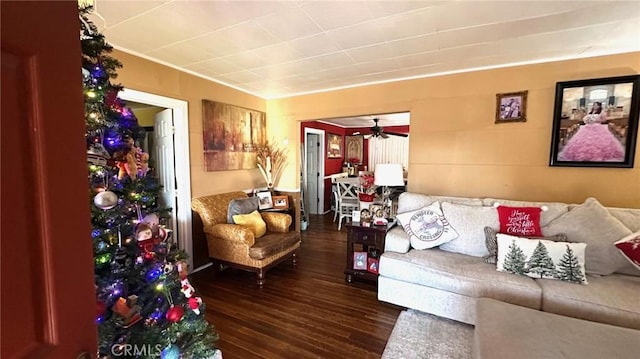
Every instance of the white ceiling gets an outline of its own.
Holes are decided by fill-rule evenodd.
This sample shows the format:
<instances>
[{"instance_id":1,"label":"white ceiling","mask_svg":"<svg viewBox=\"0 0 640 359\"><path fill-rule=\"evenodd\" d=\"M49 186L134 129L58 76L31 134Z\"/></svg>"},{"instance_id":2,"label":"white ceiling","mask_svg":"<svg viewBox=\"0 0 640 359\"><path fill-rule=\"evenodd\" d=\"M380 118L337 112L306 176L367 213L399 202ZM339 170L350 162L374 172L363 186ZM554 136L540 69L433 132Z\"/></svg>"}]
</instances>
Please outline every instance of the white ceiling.
<instances>
[{"instance_id":1,"label":"white ceiling","mask_svg":"<svg viewBox=\"0 0 640 359\"><path fill-rule=\"evenodd\" d=\"M634 51L640 51L640 5L639 1L392 1L235 1L180 1L134 1L94 0L95 10L91 18L112 45L120 50L171 66L267 99L396 80L487 68Z\"/></svg>"}]
</instances>

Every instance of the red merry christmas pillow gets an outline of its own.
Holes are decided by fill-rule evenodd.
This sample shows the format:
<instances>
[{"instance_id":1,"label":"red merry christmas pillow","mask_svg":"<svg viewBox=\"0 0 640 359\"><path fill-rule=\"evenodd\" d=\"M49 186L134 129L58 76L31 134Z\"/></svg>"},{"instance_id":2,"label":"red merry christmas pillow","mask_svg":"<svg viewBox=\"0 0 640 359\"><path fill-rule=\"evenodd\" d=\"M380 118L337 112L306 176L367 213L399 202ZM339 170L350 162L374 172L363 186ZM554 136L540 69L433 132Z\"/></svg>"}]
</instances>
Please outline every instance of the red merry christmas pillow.
<instances>
[{"instance_id":1,"label":"red merry christmas pillow","mask_svg":"<svg viewBox=\"0 0 640 359\"><path fill-rule=\"evenodd\" d=\"M499 217L500 227L500 233L509 234L520 236L542 236L540 222L541 208L537 207L518 207L498 206L497 208Z\"/></svg>"}]
</instances>

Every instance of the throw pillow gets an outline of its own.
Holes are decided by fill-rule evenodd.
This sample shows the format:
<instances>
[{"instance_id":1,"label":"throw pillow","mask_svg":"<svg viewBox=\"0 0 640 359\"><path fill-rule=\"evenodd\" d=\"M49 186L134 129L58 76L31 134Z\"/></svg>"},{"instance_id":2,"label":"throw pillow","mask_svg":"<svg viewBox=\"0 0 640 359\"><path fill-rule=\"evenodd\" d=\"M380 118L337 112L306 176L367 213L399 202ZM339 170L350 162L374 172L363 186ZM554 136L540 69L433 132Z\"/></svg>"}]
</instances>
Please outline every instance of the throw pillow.
<instances>
[{"instance_id":1,"label":"throw pillow","mask_svg":"<svg viewBox=\"0 0 640 359\"><path fill-rule=\"evenodd\" d=\"M636 271L616 248L613 243L633 233L618 220L611 215L608 210L604 207L594 198L588 198L583 204L575 206L565 214L550 223L541 229L545 236L561 233L566 234L570 242L581 242L587 244L586 255L586 272L591 274L608 275L618 271Z\"/></svg>"},{"instance_id":2,"label":"throw pillow","mask_svg":"<svg viewBox=\"0 0 640 359\"><path fill-rule=\"evenodd\" d=\"M411 246L419 250L432 248L457 238L458 234L444 218L438 202L435 202L430 205L417 210L400 214L396 217L410 238Z\"/></svg>"},{"instance_id":3,"label":"throw pillow","mask_svg":"<svg viewBox=\"0 0 640 359\"><path fill-rule=\"evenodd\" d=\"M499 228L499 222L497 210L492 207L469 206L443 202L441 205L444 216L446 219L459 235L459 237L444 244L440 245L440 249L451 252L459 253L477 257L483 257L489 254L485 244L484 227L489 226L493 228Z\"/></svg>"},{"instance_id":4,"label":"throw pillow","mask_svg":"<svg viewBox=\"0 0 640 359\"><path fill-rule=\"evenodd\" d=\"M497 238L498 231L490 227L484 227L485 237L485 243L490 255L484 256L484 262L490 264L496 264L497 262L498 249ZM561 233L556 235L547 237L534 237L528 236L528 238L535 239L543 239L555 242L568 242L567 236L563 233Z\"/></svg>"},{"instance_id":5,"label":"throw pillow","mask_svg":"<svg viewBox=\"0 0 640 359\"><path fill-rule=\"evenodd\" d=\"M236 224L249 228L253 233L255 238L259 238L263 236L266 232L266 224L257 210L256 210L248 214L238 214L233 216L233 219Z\"/></svg>"},{"instance_id":6,"label":"throw pillow","mask_svg":"<svg viewBox=\"0 0 640 359\"><path fill-rule=\"evenodd\" d=\"M239 199L234 199L229 202L227 214L227 222L232 224L236 222L233 221L233 216L239 214L248 214L258 209L259 198L254 196L255 197L251 197Z\"/></svg>"},{"instance_id":7,"label":"throw pillow","mask_svg":"<svg viewBox=\"0 0 640 359\"><path fill-rule=\"evenodd\" d=\"M540 207L542 211L540 218L540 225L543 226L547 225L548 223L566 213L569 209L569 205L565 203L553 202L518 201L502 199L486 198L483 201L483 205L488 206L496 206L501 205L515 207Z\"/></svg>"},{"instance_id":8,"label":"throw pillow","mask_svg":"<svg viewBox=\"0 0 640 359\"><path fill-rule=\"evenodd\" d=\"M499 205L497 208L500 225L500 233L511 234L521 236L542 236L540 225L540 220L541 208L537 207L512 207Z\"/></svg>"},{"instance_id":9,"label":"throw pillow","mask_svg":"<svg viewBox=\"0 0 640 359\"><path fill-rule=\"evenodd\" d=\"M640 270L640 231L632 234L614 243L617 248L633 266Z\"/></svg>"},{"instance_id":10,"label":"throw pillow","mask_svg":"<svg viewBox=\"0 0 640 359\"><path fill-rule=\"evenodd\" d=\"M585 269L585 249L587 245L583 243L555 242L542 239L531 239L524 237L517 237L498 233L497 237L498 243L498 253L497 270L520 275L524 275L534 278L556 279L579 284L587 284Z\"/></svg>"}]
</instances>

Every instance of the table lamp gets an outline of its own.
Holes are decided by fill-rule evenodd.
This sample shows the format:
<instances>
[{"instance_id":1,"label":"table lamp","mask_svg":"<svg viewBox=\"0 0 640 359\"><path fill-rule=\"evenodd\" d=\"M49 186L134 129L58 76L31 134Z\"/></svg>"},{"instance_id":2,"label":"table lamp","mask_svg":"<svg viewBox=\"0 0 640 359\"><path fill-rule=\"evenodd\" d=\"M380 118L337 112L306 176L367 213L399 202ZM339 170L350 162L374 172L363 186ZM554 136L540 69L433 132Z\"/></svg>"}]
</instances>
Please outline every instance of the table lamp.
<instances>
[{"instance_id":1,"label":"table lamp","mask_svg":"<svg viewBox=\"0 0 640 359\"><path fill-rule=\"evenodd\" d=\"M376 164L375 167L374 180L374 184L378 186L383 186L383 209L386 218L391 218L392 203L390 198L391 190L388 186L404 186L403 169L402 164Z\"/></svg>"}]
</instances>

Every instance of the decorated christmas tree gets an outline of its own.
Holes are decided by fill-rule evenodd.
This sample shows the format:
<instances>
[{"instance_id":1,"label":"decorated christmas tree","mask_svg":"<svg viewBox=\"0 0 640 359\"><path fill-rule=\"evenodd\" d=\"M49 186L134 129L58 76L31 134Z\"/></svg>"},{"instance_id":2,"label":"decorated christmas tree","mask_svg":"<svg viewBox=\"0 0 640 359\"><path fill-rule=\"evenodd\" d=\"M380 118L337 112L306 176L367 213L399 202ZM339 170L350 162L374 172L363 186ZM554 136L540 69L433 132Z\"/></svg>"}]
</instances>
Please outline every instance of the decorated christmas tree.
<instances>
[{"instance_id":1,"label":"decorated christmas tree","mask_svg":"<svg viewBox=\"0 0 640 359\"><path fill-rule=\"evenodd\" d=\"M144 133L133 113L118 96L121 86L110 82L116 78L116 69L122 66L120 62L109 56L112 48L87 17L91 7L82 7L80 11L83 85L85 104L86 136L88 152L89 194L92 211L92 238L94 248L99 356L125 358L209 358L215 356L217 335L213 327L204 320L204 303L189 281L185 253L177 248L171 232L163 224L171 215L171 208L162 208L158 202L160 186L149 164L149 155L137 145Z\"/></svg>"}]
</instances>

